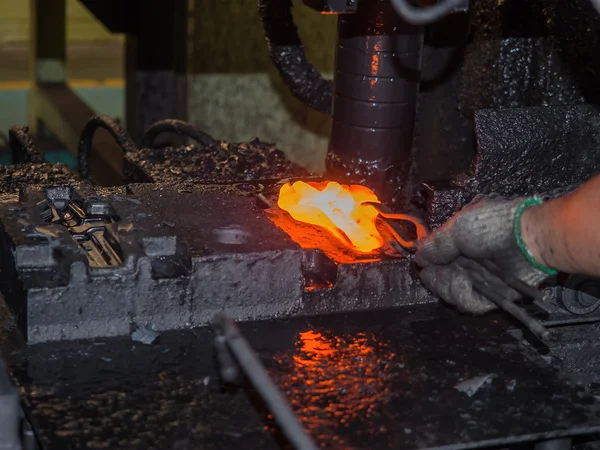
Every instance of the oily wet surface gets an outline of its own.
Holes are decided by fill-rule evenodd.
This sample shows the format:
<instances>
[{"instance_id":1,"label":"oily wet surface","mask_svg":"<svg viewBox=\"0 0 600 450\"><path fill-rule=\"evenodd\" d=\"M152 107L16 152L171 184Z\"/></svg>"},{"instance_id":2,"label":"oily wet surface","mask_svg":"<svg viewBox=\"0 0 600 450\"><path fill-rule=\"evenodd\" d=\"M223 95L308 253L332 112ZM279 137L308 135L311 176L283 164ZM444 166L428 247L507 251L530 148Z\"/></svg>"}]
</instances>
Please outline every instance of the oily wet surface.
<instances>
[{"instance_id":1,"label":"oily wet surface","mask_svg":"<svg viewBox=\"0 0 600 450\"><path fill-rule=\"evenodd\" d=\"M422 448L492 444L533 439L550 433L597 428L600 423L597 404L579 388L561 380L556 371L537 355L525 354L521 346L501 330L505 326L491 318L469 318L443 313L440 317L424 319L405 310L396 312L360 313L353 316L307 319L303 326L285 325L288 340L276 339L293 349L271 351L265 343L253 341L253 346L269 364L271 375L288 396L301 421L318 441L330 448ZM248 337L257 333L256 329L244 331ZM271 333L281 325L277 324L271 327Z\"/></svg>"},{"instance_id":2,"label":"oily wet surface","mask_svg":"<svg viewBox=\"0 0 600 450\"><path fill-rule=\"evenodd\" d=\"M239 324L240 328L294 408L307 430L324 448L421 448L442 447L461 448L546 437L553 433L588 433L600 428L597 403L583 391L565 381L537 355L529 354L503 331L506 326L492 317L468 318L429 306L391 310ZM50 448L276 448L281 434L249 386L224 389L217 379L212 348L212 332L206 328L192 331L163 333L155 345L144 345L127 338L36 345L11 357L11 366L24 396L26 407L43 442Z\"/></svg>"},{"instance_id":3,"label":"oily wet surface","mask_svg":"<svg viewBox=\"0 0 600 450\"><path fill-rule=\"evenodd\" d=\"M260 417L252 413L253 408L244 391L237 388L223 389L214 370L211 333L175 333L162 334L156 345L144 345L128 338L77 342L68 344L41 344L33 347L24 355L16 358L13 373L20 386L26 409L45 448L56 449L81 448L191 449L200 448L212 449L233 448L243 443L245 448L260 449L275 448L271 434L265 430Z\"/></svg>"}]
</instances>

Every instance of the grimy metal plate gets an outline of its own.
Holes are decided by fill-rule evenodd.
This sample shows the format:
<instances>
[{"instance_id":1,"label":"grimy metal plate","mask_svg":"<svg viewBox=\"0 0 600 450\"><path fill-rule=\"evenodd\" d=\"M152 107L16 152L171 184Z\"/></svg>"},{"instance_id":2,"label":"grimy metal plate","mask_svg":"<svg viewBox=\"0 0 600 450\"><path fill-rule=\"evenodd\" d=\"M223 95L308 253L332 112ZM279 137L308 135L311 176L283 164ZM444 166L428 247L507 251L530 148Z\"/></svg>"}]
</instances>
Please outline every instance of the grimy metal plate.
<instances>
[{"instance_id":1,"label":"grimy metal plate","mask_svg":"<svg viewBox=\"0 0 600 450\"><path fill-rule=\"evenodd\" d=\"M560 376L555 368L506 333L507 325L496 316L473 318L455 314L445 308L428 305L377 311L241 323L239 327L289 401L310 434L325 448L435 448L454 449L488 447L567 436L586 435L600 431L600 407L595 399ZM154 345L144 345L126 338L47 343L32 346L10 358L14 376L21 387L27 410L45 448L83 448L98 444L111 448L278 448L280 435L256 393L246 384L236 389L222 387L217 378L210 328L162 333Z\"/></svg>"}]
</instances>

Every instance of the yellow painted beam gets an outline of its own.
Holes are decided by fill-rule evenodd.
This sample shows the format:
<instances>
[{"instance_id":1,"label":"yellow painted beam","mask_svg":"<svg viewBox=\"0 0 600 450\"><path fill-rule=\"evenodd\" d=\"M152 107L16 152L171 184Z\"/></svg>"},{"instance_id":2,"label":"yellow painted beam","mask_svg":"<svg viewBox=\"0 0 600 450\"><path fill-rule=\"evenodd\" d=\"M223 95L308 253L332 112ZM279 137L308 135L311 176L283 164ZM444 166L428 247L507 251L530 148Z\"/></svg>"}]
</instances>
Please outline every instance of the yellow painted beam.
<instances>
[{"instance_id":1,"label":"yellow painted beam","mask_svg":"<svg viewBox=\"0 0 600 450\"><path fill-rule=\"evenodd\" d=\"M123 88L125 84L124 79L120 78L115 78L113 79L98 80L90 79L74 79L66 82L67 85L72 88ZM29 81L0 81L0 91L30 90L33 87L33 83Z\"/></svg>"}]
</instances>

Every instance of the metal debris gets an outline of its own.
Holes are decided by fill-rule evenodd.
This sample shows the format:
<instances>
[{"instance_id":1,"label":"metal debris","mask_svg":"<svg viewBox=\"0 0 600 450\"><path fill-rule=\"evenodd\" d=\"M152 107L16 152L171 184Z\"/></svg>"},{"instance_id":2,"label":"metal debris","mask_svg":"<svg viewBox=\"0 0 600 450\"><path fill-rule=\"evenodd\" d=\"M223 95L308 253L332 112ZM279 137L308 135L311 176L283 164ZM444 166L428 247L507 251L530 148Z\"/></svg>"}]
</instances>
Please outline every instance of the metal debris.
<instances>
[{"instance_id":1,"label":"metal debris","mask_svg":"<svg viewBox=\"0 0 600 450\"><path fill-rule=\"evenodd\" d=\"M140 200L129 197L125 197L126 200L138 205L142 205L142 202Z\"/></svg>"},{"instance_id":2,"label":"metal debris","mask_svg":"<svg viewBox=\"0 0 600 450\"><path fill-rule=\"evenodd\" d=\"M487 374L485 375L471 378L460 383L454 386L455 389L466 394L471 397L485 384L490 384L494 374Z\"/></svg>"},{"instance_id":3,"label":"metal debris","mask_svg":"<svg viewBox=\"0 0 600 450\"><path fill-rule=\"evenodd\" d=\"M148 345L152 344L157 340L160 335L160 333L153 329L153 327L146 325L144 325L139 327L131 334L132 340Z\"/></svg>"},{"instance_id":4,"label":"metal debris","mask_svg":"<svg viewBox=\"0 0 600 450\"><path fill-rule=\"evenodd\" d=\"M506 386L507 386L507 390L510 392L514 391L515 388L517 383L515 379L513 379L509 381Z\"/></svg>"},{"instance_id":5,"label":"metal debris","mask_svg":"<svg viewBox=\"0 0 600 450\"><path fill-rule=\"evenodd\" d=\"M204 148L192 146L136 150L125 155L125 171L130 182L142 181L171 182L192 179L204 182L244 181L249 180L308 176L308 172L298 165L288 160L283 153L273 145L255 139L246 143L233 143L219 142Z\"/></svg>"},{"instance_id":6,"label":"metal debris","mask_svg":"<svg viewBox=\"0 0 600 450\"><path fill-rule=\"evenodd\" d=\"M67 185L75 182L75 178L67 166L63 164L35 163L22 164L7 166L0 166L0 193L15 193L21 188L33 185L51 186L56 185Z\"/></svg>"}]
</instances>

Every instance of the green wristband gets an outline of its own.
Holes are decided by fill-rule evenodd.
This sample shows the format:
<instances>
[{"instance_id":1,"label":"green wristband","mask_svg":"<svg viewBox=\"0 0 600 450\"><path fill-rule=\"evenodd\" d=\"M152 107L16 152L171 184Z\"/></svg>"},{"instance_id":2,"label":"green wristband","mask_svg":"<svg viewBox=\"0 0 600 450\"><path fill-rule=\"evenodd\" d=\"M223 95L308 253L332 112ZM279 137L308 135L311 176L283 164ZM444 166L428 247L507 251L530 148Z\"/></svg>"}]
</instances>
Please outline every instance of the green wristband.
<instances>
[{"instance_id":1,"label":"green wristband","mask_svg":"<svg viewBox=\"0 0 600 450\"><path fill-rule=\"evenodd\" d=\"M523 241L521 230L521 222L520 224L521 217L526 208L537 205L541 205L543 202L541 198L535 196L533 197L527 197L519 204L515 213L513 225L515 235L517 243L521 251L529 263L534 267L544 273L552 276L558 274L558 271L547 267L537 262Z\"/></svg>"}]
</instances>

